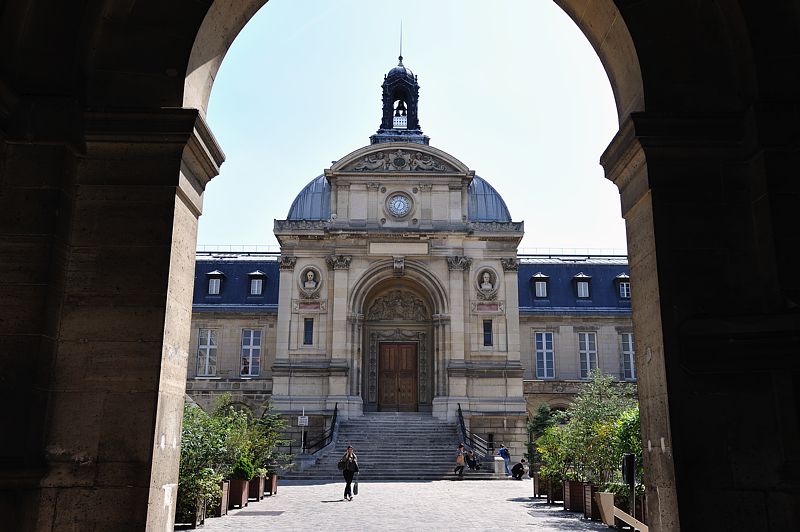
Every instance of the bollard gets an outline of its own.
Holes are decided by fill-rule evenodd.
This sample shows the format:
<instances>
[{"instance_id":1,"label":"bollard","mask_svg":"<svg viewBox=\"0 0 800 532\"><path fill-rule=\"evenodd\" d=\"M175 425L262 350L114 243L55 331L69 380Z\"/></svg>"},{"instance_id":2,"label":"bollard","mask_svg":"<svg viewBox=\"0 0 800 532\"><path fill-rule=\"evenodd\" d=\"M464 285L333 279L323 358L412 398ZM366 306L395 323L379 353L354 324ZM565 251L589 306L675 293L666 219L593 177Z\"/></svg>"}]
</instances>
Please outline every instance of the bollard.
<instances>
[{"instance_id":1,"label":"bollard","mask_svg":"<svg viewBox=\"0 0 800 532\"><path fill-rule=\"evenodd\" d=\"M504 461L502 457L498 456L494 456L494 476L497 478L506 478L507 476L505 472Z\"/></svg>"}]
</instances>

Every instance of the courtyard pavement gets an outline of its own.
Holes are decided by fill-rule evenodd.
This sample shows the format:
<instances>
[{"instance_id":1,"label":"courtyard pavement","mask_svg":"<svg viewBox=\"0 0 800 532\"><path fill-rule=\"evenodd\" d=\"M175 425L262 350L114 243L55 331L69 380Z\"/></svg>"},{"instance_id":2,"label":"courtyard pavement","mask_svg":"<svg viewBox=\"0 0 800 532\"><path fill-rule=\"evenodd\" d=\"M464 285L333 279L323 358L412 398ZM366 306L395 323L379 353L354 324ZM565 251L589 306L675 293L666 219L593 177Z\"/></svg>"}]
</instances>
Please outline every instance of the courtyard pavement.
<instances>
[{"instance_id":1,"label":"courtyard pavement","mask_svg":"<svg viewBox=\"0 0 800 532\"><path fill-rule=\"evenodd\" d=\"M359 494L350 501L342 500L344 482L326 483L318 481L280 481L277 494L258 502L252 502L244 509L231 511L227 517L207 519L203 531L231 530L248 531L302 531L313 530L382 531L403 530L407 531L524 530L605 531L609 528L601 523L584 520L581 514L563 511L561 504L548 506L543 499L532 499L532 481L527 479L522 481L504 480L409 482L363 482L359 484Z\"/></svg>"}]
</instances>

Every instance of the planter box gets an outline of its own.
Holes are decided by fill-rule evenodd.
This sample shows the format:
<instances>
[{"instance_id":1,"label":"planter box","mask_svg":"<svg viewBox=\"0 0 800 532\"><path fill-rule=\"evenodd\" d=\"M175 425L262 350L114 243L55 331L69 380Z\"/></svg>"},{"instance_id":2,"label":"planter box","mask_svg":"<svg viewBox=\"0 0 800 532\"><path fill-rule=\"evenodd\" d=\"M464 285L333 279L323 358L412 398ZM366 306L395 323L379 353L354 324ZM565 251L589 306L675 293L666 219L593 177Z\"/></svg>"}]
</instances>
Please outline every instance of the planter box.
<instances>
[{"instance_id":1,"label":"planter box","mask_svg":"<svg viewBox=\"0 0 800 532\"><path fill-rule=\"evenodd\" d=\"M533 484L533 497L536 498L547 497L547 491L546 487L547 485L547 481L540 478L538 474L534 473L532 476Z\"/></svg>"},{"instance_id":2,"label":"planter box","mask_svg":"<svg viewBox=\"0 0 800 532\"><path fill-rule=\"evenodd\" d=\"M174 529L178 530L184 530L195 529L203 524L205 519L206 513L205 503L198 500L194 509L186 509L179 506L176 508L175 523Z\"/></svg>"},{"instance_id":3,"label":"planter box","mask_svg":"<svg viewBox=\"0 0 800 532\"><path fill-rule=\"evenodd\" d=\"M264 489L264 493L271 495L277 494L278 482L278 477L277 473L271 473L266 477L266 481Z\"/></svg>"},{"instance_id":4,"label":"planter box","mask_svg":"<svg viewBox=\"0 0 800 532\"><path fill-rule=\"evenodd\" d=\"M543 480L544 485L543 487L547 496L547 503L552 504L563 500L563 483L560 481L547 480Z\"/></svg>"},{"instance_id":5,"label":"planter box","mask_svg":"<svg viewBox=\"0 0 800 532\"><path fill-rule=\"evenodd\" d=\"M563 491L564 510L575 512L583 512L583 496L584 498L583 489L584 482L569 481L565 481Z\"/></svg>"},{"instance_id":6,"label":"planter box","mask_svg":"<svg viewBox=\"0 0 800 532\"><path fill-rule=\"evenodd\" d=\"M243 508L248 505L249 481L245 480L230 480L230 487L228 510L236 507Z\"/></svg>"},{"instance_id":7,"label":"planter box","mask_svg":"<svg viewBox=\"0 0 800 532\"><path fill-rule=\"evenodd\" d=\"M227 515L228 505L229 499L230 481L226 480L220 481L221 492L222 490L221 501L219 506L211 507L208 510L209 515L215 517L219 517Z\"/></svg>"},{"instance_id":8,"label":"planter box","mask_svg":"<svg viewBox=\"0 0 800 532\"><path fill-rule=\"evenodd\" d=\"M597 488L591 483L585 483L583 492L584 518L594 520L601 520L601 514L596 500L594 496L597 492Z\"/></svg>"},{"instance_id":9,"label":"planter box","mask_svg":"<svg viewBox=\"0 0 800 532\"><path fill-rule=\"evenodd\" d=\"M254 478L250 480L249 485L249 492L248 497L250 500L261 501L264 497L265 477L260 476Z\"/></svg>"}]
</instances>

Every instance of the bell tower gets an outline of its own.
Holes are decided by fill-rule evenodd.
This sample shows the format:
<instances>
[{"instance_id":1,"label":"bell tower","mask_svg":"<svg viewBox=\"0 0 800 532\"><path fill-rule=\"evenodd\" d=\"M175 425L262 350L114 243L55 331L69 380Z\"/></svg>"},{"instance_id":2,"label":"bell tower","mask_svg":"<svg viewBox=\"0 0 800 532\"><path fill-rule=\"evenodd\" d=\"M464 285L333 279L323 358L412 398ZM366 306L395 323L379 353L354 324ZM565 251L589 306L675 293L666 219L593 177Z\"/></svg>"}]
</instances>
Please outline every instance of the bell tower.
<instances>
[{"instance_id":1,"label":"bell tower","mask_svg":"<svg viewBox=\"0 0 800 532\"><path fill-rule=\"evenodd\" d=\"M423 134L420 128L418 113L419 87L417 76L403 64L403 56L399 55L399 64L390 70L385 76L382 86L382 118L379 130L370 138L371 144L375 144L391 142L408 142L420 144L429 144L429 137Z\"/></svg>"}]
</instances>

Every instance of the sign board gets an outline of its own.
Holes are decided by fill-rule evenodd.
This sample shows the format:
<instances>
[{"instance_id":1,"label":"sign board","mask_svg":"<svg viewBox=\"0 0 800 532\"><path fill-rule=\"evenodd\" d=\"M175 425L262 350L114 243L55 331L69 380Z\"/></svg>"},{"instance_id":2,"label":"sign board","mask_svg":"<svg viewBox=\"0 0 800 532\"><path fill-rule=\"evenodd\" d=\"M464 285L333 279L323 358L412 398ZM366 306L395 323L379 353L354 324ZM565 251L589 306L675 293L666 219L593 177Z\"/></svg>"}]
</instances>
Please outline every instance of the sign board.
<instances>
[{"instance_id":1,"label":"sign board","mask_svg":"<svg viewBox=\"0 0 800 532\"><path fill-rule=\"evenodd\" d=\"M298 426L308 426L308 416L303 416L298 416Z\"/></svg>"}]
</instances>

